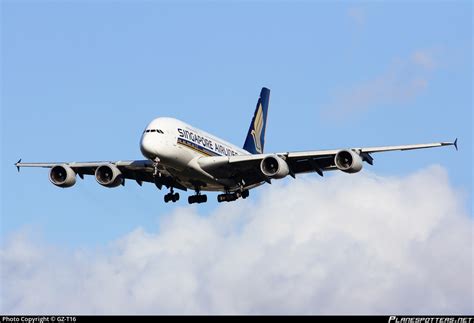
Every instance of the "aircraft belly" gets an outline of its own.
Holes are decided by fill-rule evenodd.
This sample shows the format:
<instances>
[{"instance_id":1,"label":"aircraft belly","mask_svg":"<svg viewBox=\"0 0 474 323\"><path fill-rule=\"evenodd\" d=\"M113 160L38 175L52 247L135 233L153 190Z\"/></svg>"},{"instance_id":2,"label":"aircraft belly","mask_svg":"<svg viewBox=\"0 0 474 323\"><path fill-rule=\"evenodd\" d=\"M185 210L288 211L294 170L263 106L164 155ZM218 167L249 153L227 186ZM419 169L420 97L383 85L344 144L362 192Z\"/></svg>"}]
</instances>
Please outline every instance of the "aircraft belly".
<instances>
[{"instance_id":1,"label":"aircraft belly","mask_svg":"<svg viewBox=\"0 0 474 323\"><path fill-rule=\"evenodd\" d=\"M234 181L227 179L221 180L217 180L206 176L190 168L186 168L179 172L170 171L177 179L178 177L180 182L189 189L194 190L198 185L200 190L205 191L225 191L227 186L230 190L234 190L237 187Z\"/></svg>"},{"instance_id":2,"label":"aircraft belly","mask_svg":"<svg viewBox=\"0 0 474 323\"><path fill-rule=\"evenodd\" d=\"M205 183L206 186L201 187L200 190L203 191L219 191L224 192L225 190L225 186L219 184L214 182L213 183L209 182ZM191 190L193 190L195 189L193 184L190 182L186 182L185 185L187 187ZM191 179L190 181L192 181Z\"/></svg>"}]
</instances>

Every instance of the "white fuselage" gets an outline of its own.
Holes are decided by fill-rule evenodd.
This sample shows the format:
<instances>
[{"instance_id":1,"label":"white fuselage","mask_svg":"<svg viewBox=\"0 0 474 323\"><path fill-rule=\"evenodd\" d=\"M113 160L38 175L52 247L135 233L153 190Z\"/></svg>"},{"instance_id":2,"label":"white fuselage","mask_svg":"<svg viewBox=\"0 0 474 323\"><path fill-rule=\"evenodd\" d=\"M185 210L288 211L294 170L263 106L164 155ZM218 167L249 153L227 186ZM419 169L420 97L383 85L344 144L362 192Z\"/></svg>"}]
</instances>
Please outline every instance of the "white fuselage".
<instances>
[{"instance_id":1,"label":"white fuselage","mask_svg":"<svg viewBox=\"0 0 474 323\"><path fill-rule=\"evenodd\" d=\"M180 179L185 186L191 189L196 189L196 182L201 182L205 184L200 189L208 191L222 191L228 189L233 189L236 184L229 179L216 179L201 170L197 162L198 158L216 156L249 155L249 152L208 133L179 120L173 118L161 117L150 122L143 132L140 143L140 148L143 155L147 158L153 161L158 161L159 168Z\"/></svg>"}]
</instances>

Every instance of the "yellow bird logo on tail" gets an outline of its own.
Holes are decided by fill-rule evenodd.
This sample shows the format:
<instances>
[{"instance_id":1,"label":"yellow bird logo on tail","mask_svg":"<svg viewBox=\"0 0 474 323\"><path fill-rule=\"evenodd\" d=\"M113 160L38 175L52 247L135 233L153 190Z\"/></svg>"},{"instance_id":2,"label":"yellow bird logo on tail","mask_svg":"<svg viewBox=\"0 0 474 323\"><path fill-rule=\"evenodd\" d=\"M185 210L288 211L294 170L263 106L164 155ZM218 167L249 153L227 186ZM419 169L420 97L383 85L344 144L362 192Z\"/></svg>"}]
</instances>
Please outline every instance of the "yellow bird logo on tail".
<instances>
[{"instance_id":1,"label":"yellow bird logo on tail","mask_svg":"<svg viewBox=\"0 0 474 323\"><path fill-rule=\"evenodd\" d=\"M263 153L261 143L261 138L263 127L264 122L263 119L263 111L261 103L260 102L255 118L253 129L251 132L253 139L255 144L256 150L259 154Z\"/></svg>"}]
</instances>

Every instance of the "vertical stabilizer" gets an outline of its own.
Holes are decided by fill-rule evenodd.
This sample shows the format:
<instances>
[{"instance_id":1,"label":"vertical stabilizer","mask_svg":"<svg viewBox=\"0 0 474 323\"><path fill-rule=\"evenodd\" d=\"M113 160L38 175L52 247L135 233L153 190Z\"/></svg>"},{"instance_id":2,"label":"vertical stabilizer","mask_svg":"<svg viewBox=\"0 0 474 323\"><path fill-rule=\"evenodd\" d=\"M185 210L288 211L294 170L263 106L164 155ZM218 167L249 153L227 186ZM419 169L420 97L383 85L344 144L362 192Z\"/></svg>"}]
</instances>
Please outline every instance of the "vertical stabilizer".
<instances>
[{"instance_id":1,"label":"vertical stabilizer","mask_svg":"<svg viewBox=\"0 0 474 323\"><path fill-rule=\"evenodd\" d=\"M247 151L253 154L260 154L264 152L265 133L267 117L269 101L270 89L263 87L261 91L260 95L253 118L251 122L245 142L243 148Z\"/></svg>"}]
</instances>

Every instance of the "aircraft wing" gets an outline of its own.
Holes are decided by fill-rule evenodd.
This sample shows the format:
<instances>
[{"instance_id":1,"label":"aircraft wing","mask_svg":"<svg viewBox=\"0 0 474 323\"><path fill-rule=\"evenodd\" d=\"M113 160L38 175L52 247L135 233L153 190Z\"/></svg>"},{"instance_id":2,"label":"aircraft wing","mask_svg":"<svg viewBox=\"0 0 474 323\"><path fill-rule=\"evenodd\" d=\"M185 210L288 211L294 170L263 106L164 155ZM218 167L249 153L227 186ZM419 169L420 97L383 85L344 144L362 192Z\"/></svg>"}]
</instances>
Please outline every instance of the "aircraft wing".
<instances>
[{"instance_id":1,"label":"aircraft wing","mask_svg":"<svg viewBox=\"0 0 474 323\"><path fill-rule=\"evenodd\" d=\"M97 168L103 165L115 165L121 172L124 178L134 180L140 185L145 182L155 183L157 187L161 189L162 186L173 187L187 191L186 187L177 181L171 174L167 172L165 168L158 166L162 177L157 177L153 176L154 170L154 166L152 161L148 160L120 161L109 161L87 162L64 162L42 163L22 163L20 159L15 165L19 170L23 167L32 167L51 168L58 165L71 167L82 179L86 175L94 175Z\"/></svg>"},{"instance_id":2,"label":"aircraft wing","mask_svg":"<svg viewBox=\"0 0 474 323\"><path fill-rule=\"evenodd\" d=\"M260 154L214 157L204 157L199 160L199 164L205 171L218 178L232 177L236 180L242 180L247 188L265 181L270 183L270 179L263 175L260 169L260 163L265 157L277 155L286 161L289 167L291 177L301 173L315 172L322 176L325 171L337 169L334 159L336 154L343 149L337 149L333 150L326 150L295 152L288 152L273 154ZM429 148L453 145L457 148L457 139L453 142L442 142L423 144L358 148L346 149L356 152L360 156L362 160L372 165L373 163L373 157L369 154L390 151L400 151Z\"/></svg>"}]
</instances>

